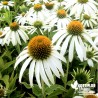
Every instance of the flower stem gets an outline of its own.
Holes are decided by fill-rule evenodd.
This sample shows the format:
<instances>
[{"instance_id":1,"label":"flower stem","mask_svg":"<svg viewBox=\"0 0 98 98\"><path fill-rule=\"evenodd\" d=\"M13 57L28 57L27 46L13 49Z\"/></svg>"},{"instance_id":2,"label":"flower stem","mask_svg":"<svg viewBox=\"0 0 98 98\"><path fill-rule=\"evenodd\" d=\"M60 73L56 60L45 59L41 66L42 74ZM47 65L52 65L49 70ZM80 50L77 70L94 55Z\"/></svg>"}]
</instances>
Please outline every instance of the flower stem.
<instances>
[{"instance_id":1,"label":"flower stem","mask_svg":"<svg viewBox=\"0 0 98 98\"><path fill-rule=\"evenodd\" d=\"M42 81L42 92L43 98L46 98L45 91L45 86L43 80Z\"/></svg>"},{"instance_id":2,"label":"flower stem","mask_svg":"<svg viewBox=\"0 0 98 98\"><path fill-rule=\"evenodd\" d=\"M69 60L67 60L67 64L66 75L65 81L64 86L65 84L65 89L66 89L68 76L69 66Z\"/></svg>"}]
</instances>

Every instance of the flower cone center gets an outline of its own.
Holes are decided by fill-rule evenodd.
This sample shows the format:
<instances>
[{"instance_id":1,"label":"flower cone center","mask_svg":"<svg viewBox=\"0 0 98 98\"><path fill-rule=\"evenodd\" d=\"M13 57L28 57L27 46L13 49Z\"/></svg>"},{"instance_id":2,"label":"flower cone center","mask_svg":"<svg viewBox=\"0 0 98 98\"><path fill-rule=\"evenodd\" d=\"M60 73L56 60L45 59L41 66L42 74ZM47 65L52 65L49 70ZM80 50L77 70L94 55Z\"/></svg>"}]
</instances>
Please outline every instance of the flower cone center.
<instances>
[{"instance_id":1,"label":"flower cone center","mask_svg":"<svg viewBox=\"0 0 98 98\"><path fill-rule=\"evenodd\" d=\"M67 29L68 33L75 35L78 35L82 33L83 31L83 26L81 22L79 21L72 21L68 24Z\"/></svg>"},{"instance_id":2,"label":"flower cone center","mask_svg":"<svg viewBox=\"0 0 98 98\"><path fill-rule=\"evenodd\" d=\"M28 49L29 53L34 59L38 60L42 60L46 59L50 56L51 52L51 43L50 39L45 36L38 35L40 36L35 36L35 37L31 39L28 45Z\"/></svg>"},{"instance_id":3,"label":"flower cone center","mask_svg":"<svg viewBox=\"0 0 98 98\"><path fill-rule=\"evenodd\" d=\"M65 18L66 16L66 11L63 9L61 9L57 11L57 16L60 18Z\"/></svg>"},{"instance_id":4,"label":"flower cone center","mask_svg":"<svg viewBox=\"0 0 98 98\"><path fill-rule=\"evenodd\" d=\"M53 8L54 4L55 3L50 3L52 2L48 3L45 3L46 8L49 10L51 10Z\"/></svg>"},{"instance_id":5,"label":"flower cone center","mask_svg":"<svg viewBox=\"0 0 98 98\"><path fill-rule=\"evenodd\" d=\"M90 15L89 17L86 13L83 17L85 20L89 20L90 19Z\"/></svg>"},{"instance_id":6,"label":"flower cone center","mask_svg":"<svg viewBox=\"0 0 98 98\"><path fill-rule=\"evenodd\" d=\"M0 31L0 36L4 33Z\"/></svg>"},{"instance_id":7,"label":"flower cone center","mask_svg":"<svg viewBox=\"0 0 98 98\"><path fill-rule=\"evenodd\" d=\"M0 89L0 97L3 97L4 95L4 90L2 89Z\"/></svg>"},{"instance_id":8,"label":"flower cone center","mask_svg":"<svg viewBox=\"0 0 98 98\"><path fill-rule=\"evenodd\" d=\"M89 58L89 59L93 57L94 54L90 51L87 51L87 58Z\"/></svg>"},{"instance_id":9,"label":"flower cone center","mask_svg":"<svg viewBox=\"0 0 98 98\"><path fill-rule=\"evenodd\" d=\"M78 82L80 84L84 84L88 82L88 78L87 78L86 74L82 73L80 73L76 75L75 78Z\"/></svg>"},{"instance_id":10,"label":"flower cone center","mask_svg":"<svg viewBox=\"0 0 98 98\"><path fill-rule=\"evenodd\" d=\"M8 5L8 1L3 1L2 4L4 5Z\"/></svg>"},{"instance_id":11,"label":"flower cone center","mask_svg":"<svg viewBox=\"0 0 98 98\"><path fill-rule=\"evenodd\" d=\"M29 1L34 2L36 0L31 0Z\"/></svg>"},{"instance_id":12,"label":"flower cone center","mask_svg":"<svg viewBox=\"0 0 98 98\"><path fill-rule=\"evenodd\" d=\"M87 0L78 0L78 2L84 4L82 3L87 3L89 1Z\"/></svg>"},{"instance_id":13,"label":"flower cone center","mask_svg":"<svg viewBox=\"0 0 98 98\"><path fill-rule=\"evenodd\" d=\"M35 4L34 6L34 10L37 11L41 11L42 9L42 5L40 4Z\"/></svg>"},{"instance_id":14,"label":"flower cone center","mask_svg":"<svg viewBox=\"0 0 98 98\"><path fill-rule=\"evenodd\" d=\"M40 21L35 21L34 23L34 27L37 28L41 28L43 25L44 24Z\"/></svg>"},{"instance_id":15,"label":"flower cone center","mask_svg":"<svg viewBox=\"0 0 98 98\"><path fill-rule=\"evenodd\" d=\"M19 28L19 24L17 22L14 22L10 23L10 29L13 31L17 31Z\"/></svg>"},{"instance_id":16,"label":"flower cone center","mask_svg":"<svg viewBox=\"0 0 98 98\"><path fill-rule=\"evenodd\" d=\"M89 95L86 95L85 98L97 98L97 96L93 94Z\"/></svg>"}]
</instances>

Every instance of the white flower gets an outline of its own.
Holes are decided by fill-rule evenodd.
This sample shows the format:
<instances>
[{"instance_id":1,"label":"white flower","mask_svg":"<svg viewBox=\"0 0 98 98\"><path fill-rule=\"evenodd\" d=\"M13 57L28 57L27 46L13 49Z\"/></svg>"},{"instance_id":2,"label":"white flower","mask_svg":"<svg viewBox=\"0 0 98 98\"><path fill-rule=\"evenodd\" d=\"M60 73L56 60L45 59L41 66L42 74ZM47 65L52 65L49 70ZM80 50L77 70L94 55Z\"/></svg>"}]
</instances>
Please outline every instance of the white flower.
<instances>
[{"instance_id":1,"label":"white flower","mask_svg":"<svg viewBox=\"0 0 98 98\"><path fill-rule=\"evenodd\" d=\"M41 1L41 0L24 0L24 3L25 1L27 5L33 4L32 5L42 2ZM44 3L49 1L47 0L42 0Z\"/></svg>"},{"instance_id":2,"label":"white flower","mask_svg":"<svg viewBox=\"0 0 98 98\"><path fill-rule=\"evenodd\" d=\"M39 34L41 33L43 36L43 32L47 30L48 30L48 33L51 29L53 27L49 25L44 22L45 21L36 20L35 22L34 20L33 24L31 20L31 24L30 22L31 26L27 26L27 29L31 31L28 32L28 34L32 34L36 32Z\"/></svg>"},{"instance_id":3,"label":"white flower","mask_svg":"<svg viewBox=\"0 0 98 98\"><path fill-rule=\"evenodd\" d=\"M64 55L66 52L68 47L69 48L68 53L68 57L70 62L72 61L75 53L75 49L76 51L76 52L80 60L82 61L86 59L86 50L84 44L84 42L89 42L97 51L98 49L95 45L91 37L90 38L90 34L84 29L82 24L80 23L82 22L77 21L73 21L68 24L67 29L59 30L53 37L53 43L57 42L56 45L59 46L61 45L61 53Z\"/></svg>"},{"instance_id":4,"label":"white flower","mask_svg":"<svg viewBox=\"0 0 98 98\"><path fill-rule=\"evenodd\" d=\"M96 6L97 4L98 6L98 3L96 1L92 0L67 0L67 3L65 8L68 9L70 9L70 15L80 16L82 12L85 12L85 14L90 15L95 14L98 10Z\"/></svg>"},{"instance_id":5,"label":"white flower","mask_svg":"<svg viewBox=\"0 0 98 98\"><path fill-rule=\"evenodd\" d=\"M93 29L97 24L97 21L95 20L98 20L97 16L90 14L92 15L82 14L81 18L80 19L80 20L84 26L84 27L88 28L86 27L91 28Z\"/></svg>"},{"instance_id":6,"label":"white flower","mask_svg":"<svg viewBox=\"0 0 98 98\"><path fill-rule=\"evenodd\" d=\"M17 22L22 25L26 25L24 24L27 23L28 17L26 17L25 13L21 13L23 14L19 14L19 15L14 18L16 18L16 22Z\"/></svg>"},{"instance_id":7,"label":"white flower","mask_svg":"<svg viewBox=\"0 0 98 98\"><path fill-rule=\"evenodd\" d=\"M30 65L29 70L29 77L30 85L33 86L33 78L35 74L36 80L37 82L39 87L41 88L42 87L41 82L41 78L45 83L46 85L50 86L50 85L55 83L54 80L53 73L56 77L60 78L60 72L64 77L64 71L63 73L62 65L61 61L62 61L66 62L65 58L60 54L55 49L50 40L50 39L45 36L44 36L38 35L40 36L36 36L29 41L31 42L29 42L27 47L20 53L16 60L16 62L14 68L14 69L18 66L20 62L24 61L24 62L20 71L19 77L19 81L20 83L24 72L29 65Z\"/></svg>"},{"instance_id":8,"label":"white flower","mask_svg":"<svg viewBox=\"0 0 98 98\"><path fill-rule=\"evenodd\" d=\"M88 30L88 32L89 32L91 37L95 38L94 41L95 45L98 45L98 29L91 29L93 30Z\"/></svg>"},{"instance_id":9,"label":"white flower","mask_svg":"<svg viewBox=\"0 0 98 98\"><path fill-rule=\"evenodd\" d=\"M31 5L29 4L33 5L40 2L38 1L40 0L24 0L24 3L25 1L27 5Z\"/></svg>"},{"instance_id":10,"label":"white flower","mask_svg":"<svg viewBox=\"0 0 98 98\"><path fill-rule=\"evenodd\" d=\"M14 2L12 1L1 1L0 5L0 9L4 8L5 9L9 10L10 8L10 6L14 6Z\"/></svg>"},{"instance_id":11,"label":"white flower","mask_svg":"<svg viewBox=\"0 0 98 98\"><path fill-rule=\"evenodd\" d=\"M48 18L46 17L50 17L47 15L49 15L45 10L45 6L39 3L35 4L33 7L32 6L26 14L26 17L27 15L29 19L29 17L33 19L28 21L28 22L32 21L32 22L36 20L40 20L44 21Z\"/></svg>"},{"instance_id":12,"label":"white flower","mask_svg":"<svg viewBox=\"0 0 98 98\"><path fill-rule=\"evenodd\" d=\"M95 62L98 63L98 51L95 51L91 46L86 44L86 49L87 57L86 57L88 65L92 67L94 67L94 63L95 65L94 61Z\"/></svg>"},{"instance_id":13,"label":"white flower","mask_svg":"<svg viewBox=\"0 0 98 98\"><path fill-rule=\"evenodd\" d=\"M18 42L21 46L21 38L25 43L29 38L24 29L26 29L22 26L18 26L20 25L16 22L12 22L9 27L5 27L4 30L5 34L6 32L4 39L4 45L6 43L8 46L10 42L12 42L13 46L17 45Z\"/></svg>"},{"instance_id":14,"label":"white flower","mask_svg":"<svg viewBox=\"0 0 98 98\"><path fill-rule=\"evenodd\" d=\"M59 30L63 28L67 28L66 27L69 23L71 20L71 19L67 14L67 13L64 9L60 9L52 13L50 17L48 18L47 18L46 22L53 26L57 26L58 31Z\"/></svg>"}]
</instances>

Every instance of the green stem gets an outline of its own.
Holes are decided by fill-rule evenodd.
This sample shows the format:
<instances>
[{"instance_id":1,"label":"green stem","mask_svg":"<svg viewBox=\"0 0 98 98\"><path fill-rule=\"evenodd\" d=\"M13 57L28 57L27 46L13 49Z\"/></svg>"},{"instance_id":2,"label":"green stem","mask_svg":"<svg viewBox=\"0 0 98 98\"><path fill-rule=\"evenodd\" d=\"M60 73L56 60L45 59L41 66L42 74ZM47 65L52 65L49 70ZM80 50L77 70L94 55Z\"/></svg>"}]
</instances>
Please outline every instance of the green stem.
<instances>
[{"instance_id":1,"label":"green stem","mask_svg":"<svg viewBox=\"0 0 98 98\"><path fill-rule=\"evenodd\" d=\"M65 89L66 89L68 76L69 66L69 60L67 60L67 65L66 74L65 81L64 86L65 84Z\"/></svg>"},{"instance_id":2,"label":"green stem","mask_svg":"<svg viewBox=\"0 0 98 98\"><path fill-rule=\"evenodd\" d=\"M43 80L42 81L42 92L43 98L46 98L45 91L45 86Z\"/></svg>"}]
</instances>

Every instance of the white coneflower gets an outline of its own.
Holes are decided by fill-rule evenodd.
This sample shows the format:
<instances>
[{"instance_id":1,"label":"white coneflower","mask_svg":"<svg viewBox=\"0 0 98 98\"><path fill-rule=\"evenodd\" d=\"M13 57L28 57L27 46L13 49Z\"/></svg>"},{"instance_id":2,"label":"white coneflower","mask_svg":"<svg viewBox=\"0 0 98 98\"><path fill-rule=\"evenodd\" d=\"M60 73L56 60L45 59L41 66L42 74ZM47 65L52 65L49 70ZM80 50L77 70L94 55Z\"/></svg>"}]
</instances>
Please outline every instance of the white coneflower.
<instances>
[{"instance_id":1,"label":"white coneflower","mask_svg":"<svg viewBox=\"0 0 98 98\"><path fill-rule=\"evenodd\" d=\"M88 30L88 32L89 32L91 37L95 39L94 40L95 45L98 45L98 29L91 29L93 30Z\"/></svg>"},{"instance_id":2,"label":"white coneflower","mask_svg":"<svg viewBox=\"0 0 98 98\"><path fill-rule=\"evenodd\" d=\"M98 63L98 51L95 51L91 46L86 44L86 52L87 56L86 59L87 57L87 62L89 66L94 67L94 63L95 65L94 61L95 62Z\"/></svg>"},{"instance_id":3,"label":"white coneflower","mask_svg":"<svg viewBox=\"0 0 98 98\"><path fill-rule=\"evenodd\" d=\"M52 13L50 17L48 18L47 18L46 22L53 26L57 26L58 31L59 30L63 28L64 28L70 23L71 19L68 15L66 11L64 9L60 9Z\"/></svg>"},{"instance_id":4,"label":"white coneflower","mask_svg":"<svg viewBox=\"0 0 98 98\"><path fill-rule=\"evenodd\" d=\"M47 15L49 15L45 10L45 6L39 3L35 4L34 5L34 6L30 8L28 12L25 14L29 17L33 19L29 21L41 20L44 21L48 18L46 17L50 17Z\"/></svg>"},{"instance_id":5,"label":"white coneflower","mask_svg":"<svg viewBox=\"0 0 98 98\"><path fill-rule=\"evenodd\" d=\"M65 8L68 9L70 9L70 15L80 16L82 14L80 13L86 12L84 13L88 15L95 14L98 10L96 6L97 4L98 6L98 3L96 1L92 0L67 0L67 3Z\"/></svg>"},{"instance_id":6,"label":"white coneflower","mask_svg":"<svg viewBox=\"0 0 98 98\"><path fill-rule=\"evenodd\" d=\"M92 29L97 25L97 21L95 20L98 20L97 16L93 15L91 15L83 14L80 20L84 26L84 27L88 28L92 28Z\"/></svg>"},{"instance_id":7,"label":"white coneflower","mask_svg":"<svg viewBox=\"0 0 98 98\"><path fill-rule=\"evenodd\" d=\"M50 85L55 83L54 80L53 73L56 77L60 78L60 74L62 74L64 77L64 71L63 73L62 65L61 61L66 61L64 57L55 50L54 46L53 46L51 41L50 40L50 39L45 36L44 36L38 35L40 36L36 36L29 41L31 42L29 42L27 47L20 53L16 60L16 62L14 68L16 68L19 64L20 62L24 61L24 62L20 71L19 77L19 81L20 83L23 75L23 74L27 67L28 66L30 65L29 70L29 77L30 85L33 86L33 78L35 74L36 80L37 82L39 87L41 88L42 87L41 80L42 79L45 83L46 85L50 86Z\"/></svg>"},{"instance_id":8,"label":"white coneflower","mask_svg":"<svg viewBox=\"0 0 98 98\"><path fill-rule=\"evenodd\" d=\"M16 21L17 22L22 25L25 25L27 23L28 17L27 18L24 12L15 17Z\"/></svg>"},{"instance_id":9,"label":"white coneflower","mask_svg":"<svg viewBox=\"0 0 98 98\"><path fill-rule=\"evenodd\" d=\"M9 10L10 8L10 7L14 6L14 2L12 1L1 1L0 5L0 9L4 8L5 9Z\"/></svg>"},{"instance_id":10,"label":"white coneflower","mask_svg":"<svg viewBox=\"0 0 98 98\"><path fill-rule=\"evenodd\" d=\"M40 32L43 36L43 32L47 30L48 30L48 32L51 30L52 26L50 26L50 25L45 23L44 21L37 20L35 21L32 23L33 22L29 23L32 25L30 26L28 26L27 29L31 30L27 32L29 33L27 34L33 34L35 32L39 34Z\"/></svg>"},{"instance_id":11,"label":"white coneflower","mask_svg":"<svg viewBox=\"0 0 98 98\"><path fill-rule=\"evenodd\" d=\"M85 58L86 60L86 51L84 43L86 42L90 42L88 43L91 44L97 51L98 49L94 43L91 37L90 36L90 35L83 27L82 23L78 21L71 21L68 25L66 29L60 30L53 36L53 43L57 42L56 45L56 46L60 46L61 44L61 53L64 55L66 52L68 47L69 48L68 51L68 57L70 62L72 61L75 53L76 52L80 60L83 61Z\"/></svg>"},{"instance_id":12,"label":"white coneflower","mask_svg":"<svg viewBox=\"0 0 98 98\"><path fill-rule=\"evenodd\" d=\"M18 42L21 46L21 39L25 42L29 39L28 35L27 35L23 26L18 26L20 25L16 22L11 22L13 23L10 23L9 27L5 27L4 30L5 34L6 32L4 39L4 45L5 43L9 45L10 42L12 42L13 46L17 45Z\"/></svg>"}]
</instances>

